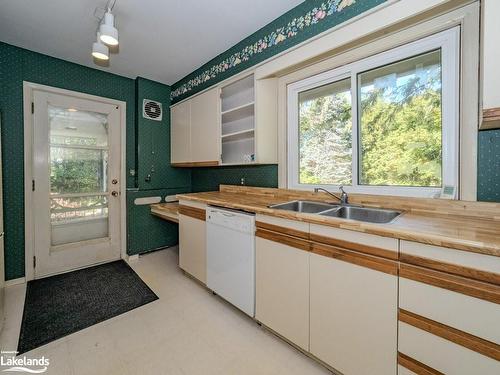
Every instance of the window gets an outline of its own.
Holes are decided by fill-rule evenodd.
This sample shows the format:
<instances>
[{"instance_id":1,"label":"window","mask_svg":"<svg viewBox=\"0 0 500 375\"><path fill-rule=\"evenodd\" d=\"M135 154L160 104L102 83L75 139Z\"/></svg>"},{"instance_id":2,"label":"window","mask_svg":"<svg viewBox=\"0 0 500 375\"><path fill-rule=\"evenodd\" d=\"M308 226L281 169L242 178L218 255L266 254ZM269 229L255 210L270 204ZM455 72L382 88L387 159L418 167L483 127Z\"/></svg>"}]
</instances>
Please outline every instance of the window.
<instances>
[{"instance_id":1,"label":"window","mask_svg":"<svg viewBox=\"0 0 500 375\"><path fill-rule=\"evenodd\" d=\"M288 85L288 187L293 188L332 187L344 185L348 191L382 194L418 196L430 196L438 192L444 184L458 186L458 29L452 29L421 40L310 78Z\"/></svg>"}]
</instances>

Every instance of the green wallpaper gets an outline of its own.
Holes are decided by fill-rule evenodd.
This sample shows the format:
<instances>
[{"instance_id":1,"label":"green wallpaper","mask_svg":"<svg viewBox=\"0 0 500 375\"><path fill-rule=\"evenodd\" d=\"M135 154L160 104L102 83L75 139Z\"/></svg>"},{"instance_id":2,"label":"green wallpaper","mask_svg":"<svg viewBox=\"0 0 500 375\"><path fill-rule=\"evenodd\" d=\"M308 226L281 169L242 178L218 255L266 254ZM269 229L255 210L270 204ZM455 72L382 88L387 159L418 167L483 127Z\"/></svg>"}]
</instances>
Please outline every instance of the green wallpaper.
<instances>
[{"instance_id":1,"label":"green wallpaper","mask_svg":"<svg viewBox=\"0 0 500 375\"><path fill-rule=\"evenodd\" d=\"M478 156L478 200L483 201L500 202L500 129L495 130L483 131L479 132L479 137L478 141L479 145Z\"/></svg>"},{"instance_id":2,"label":"green wallpaper","mask_svg":"<svg viewBox=\"0 0 500 375\"><path fill-rule=\"evenodd\" d=\"M211 60L173 85L171 98L174 103L205 89L292 47L385 2L387 0L307 0L297 6L260 29L226 51Z\"/></svg>"},{"instance_id":3,"label":"green wallpaper","mask_svg":"<svg viewBox=\"0 0 500 375\"><path fill-rule=\"evenodd\" d=\"M172 223L151 215L149 205L134 205L134 199L142 197L147 197L160 196L163 200L166 195L171 195L185 192L190 190L182 189L161 189L157 190L133 191L127 191L127 254L132 255L152 251L163 247L176 245L178 242L178 224Z\"/></svg>"},{"instance_id":4,"label":"green wallpaper","mask_svg":"<svg viewBox=\"0 0 500 375\"><path fill-rule=\"evenodd\" d=\"M137 113L136 140L137 148L138 188L142 190L168 188L190 188L190 169L171 168L170 163L170 86L139 77L136 81ZM143 99L149 99L161 102L163 110L163 117L161 122L143 118L142 113L142 107ZM148 174L152 175L150 181L147 181Z\"/></svg>"},{"instance_id":5,"label":"green wallpaper","mask_svg":"<svg viewBox=\"0 0 500 375\"><path fill-rule=\"evenodd\" d=\"M258 165L256 166L247 166L241 167L235 166L207 168L192 168L192 183L191 190L194 192L219 190L219 184L238 185L241 183L241 178L245 178L245 185L263 187L278 187L278 165Z\"/></svg>"},{"instance_id":6,"label":"green wallpaper","mask_svg":"<svg viewBox=\"0 0 500 375\"><path fill-rule=\"evenodd\" d=\"M135 122L135 101L134 80L93 69L19 48L0 42L0 105L2 128L3 186L5 229L5 256L6 278L11 279L24 277L24 192L23 183L24 179L23 120L23 80L115 99L127 102L127 169L135 169ZM127 187L134 187L134 179L130 177L127 181Z\"/></svg>"}]
</instances>

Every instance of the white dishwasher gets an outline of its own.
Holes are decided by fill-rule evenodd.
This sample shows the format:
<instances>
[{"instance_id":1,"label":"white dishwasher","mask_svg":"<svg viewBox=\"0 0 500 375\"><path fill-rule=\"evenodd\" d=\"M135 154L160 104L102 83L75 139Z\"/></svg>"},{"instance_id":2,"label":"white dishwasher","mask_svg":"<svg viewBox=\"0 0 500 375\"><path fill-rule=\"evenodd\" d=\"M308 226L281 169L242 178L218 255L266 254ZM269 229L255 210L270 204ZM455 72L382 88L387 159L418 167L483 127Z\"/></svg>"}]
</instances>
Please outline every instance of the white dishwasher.
<instances>
[{"instance_id":1,"label":"white dishwasher","mask_svg":"<svg viewBox=\"0 0 500 375\"><path fill-rule=\"evenodd\" d=\"M207 287L250 316L254 318L255 310L255 215L239 211L212 207L207 207L206 211L207 261Z\"/></svg>"}]
</instances>

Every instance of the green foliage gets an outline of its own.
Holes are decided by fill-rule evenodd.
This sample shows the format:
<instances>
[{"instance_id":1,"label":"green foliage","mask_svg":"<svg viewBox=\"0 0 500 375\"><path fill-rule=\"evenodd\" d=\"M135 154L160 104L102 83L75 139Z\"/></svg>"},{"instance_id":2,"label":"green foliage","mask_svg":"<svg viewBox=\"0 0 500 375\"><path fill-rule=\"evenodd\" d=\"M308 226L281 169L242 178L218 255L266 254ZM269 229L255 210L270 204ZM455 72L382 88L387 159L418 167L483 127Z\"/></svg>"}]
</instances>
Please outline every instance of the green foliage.
<instances>
[{"instance_id":1,"label":"green foliage","mask_svg":"<svg viewBox=\"0 0 500 375\"><path fill-rule=\"evenodd\" d=\"M300 107L300 183L309 184L351 184L352 178L351 174L352 150L351 96L349 92L344 92L333 95L324 96L302 103Z\"/></svg>"},{"instance_id":2,"label":"green foliage","mask_svg":"<svg viewBox=\"0 0 500 375\"><path fill-rule=\"evenodd\" d=\"M103 164L104 155L100 155L104 151L96 150L72 149L61 149L53 147L51 157L51 170L50 181L52 193L89 193L103 191L105 167Z\"/></svg>"},{"instance_id":3,"label":"green foliage","mask_svg":"<svg viewBox=\"0 0 500 375\"><path fill-rule=\"evenodd\" d=\"M423 75L415 74L394 84L383 84L381 89L373 80L360 88L360 154L359 183L369 185L420 186L441 186L442 153L441 96L441 72L438 64L426 68ZM352 147L351 100L349 91L318 97L300 104L300 183L311 184L352 184Z\"/></svg>"},{"instance_id":4,"label":"green foliage","mask_svg":"<svg viewBox=\"0 0 500 375\"><path fill-rule=\"evenodd\" d=\"M421 85L418 79L413 79L393 92L387 93L388 89L372 89L366 95L362 94L361 107L361 140L360 183L370 185L423 186L441 186L441 94L439 89L432 84Z\"/></svg>"}]
</instances>

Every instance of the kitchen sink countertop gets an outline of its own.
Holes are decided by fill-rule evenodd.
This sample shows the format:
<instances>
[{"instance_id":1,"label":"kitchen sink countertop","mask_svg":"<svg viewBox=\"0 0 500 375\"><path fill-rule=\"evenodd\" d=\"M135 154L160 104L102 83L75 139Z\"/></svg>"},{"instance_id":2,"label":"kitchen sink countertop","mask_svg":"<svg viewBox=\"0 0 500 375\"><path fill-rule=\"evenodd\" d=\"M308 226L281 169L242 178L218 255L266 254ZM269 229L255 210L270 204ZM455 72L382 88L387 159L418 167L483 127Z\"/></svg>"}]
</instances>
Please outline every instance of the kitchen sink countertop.
<instances>
[{"instance_id":1,"label":"kitchen sink countertop","mask_svg":"<svg viewBox=\"0 0 500 375\"><path fill-rule=\"evenodd\" d=\"M268 208L268 206L297 199L314 200L323 202L336 203L326 194L292 190L221 185L220 191L206 192L176 195L179 200L189 200L217 206L236 209L273 216L384 236L425 243L438 246L496 256L500 256L500 204L496 203L456 201L446 201L435 199L378 196L355 194L350 195L352 203L370 207L395 209L404 212L391 223L379 224L313 214Z\"/></svg>"}]
</instances>

